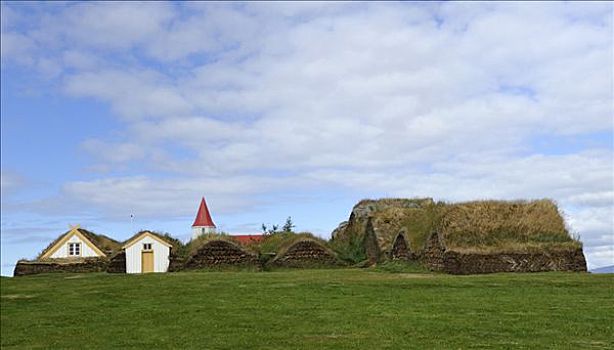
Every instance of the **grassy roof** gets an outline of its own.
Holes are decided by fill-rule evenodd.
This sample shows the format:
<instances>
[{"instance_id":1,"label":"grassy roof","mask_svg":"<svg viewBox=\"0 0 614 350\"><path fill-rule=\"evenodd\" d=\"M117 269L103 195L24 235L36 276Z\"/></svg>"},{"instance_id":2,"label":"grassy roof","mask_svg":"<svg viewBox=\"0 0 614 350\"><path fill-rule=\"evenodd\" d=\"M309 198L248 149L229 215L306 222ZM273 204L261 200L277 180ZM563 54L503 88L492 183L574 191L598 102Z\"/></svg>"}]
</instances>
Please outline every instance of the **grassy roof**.
<instances>
[{"instance_id":1,"label":"grassy roof","mask_svg":"<svg viewBox=\"0 0 614 350\"><path fill-rule=\"evenodd\" d=\"M333 242L334 249L342 256L346 255L345 246L361 244L365 231L366 218L371 217L378 244L381 250L386 251L390 250L397 235L402 231L410 246L413 251L422 249L429 235L435 227L440 216L440 207L444 204L435 202L430 198L385 198L377 200L364 199L354 206L350 220L345 230L336 237Z\"/></svg>"},{"instance_id":2,"label":"grassy roof","mask_svg":"<svg viewBox=\"0 0 614 350\"><path fill-rule=\"evenodd\" d=\"M250 245L261 254L277 253L284 251L297 242L303 240L312 240L327 247L327 241L315 236L311 233L307 232L296 233L292 232L278 232L267 235L261 241Z\"/></svg>"},{"instance_id":3,"label":"grassy roof","mask_svg":"<svg viewBox=\"0 0 614 350\"><path fill-rule=\"evenodd\" d=\"M230 235L223 233L213 233L201 235L196 238L189 241L185 246L180 255L184 257L187 257L195 254L202 246L211 241L217 240L221 240L229 242L249 252L255 253L255 251L251 245L246 245L241 243L235 239Z\"/></svg>"},{"instance_id":4,"label":"grassy roof","mask_svg":"<svg viewBox=\"0 0 614 350\"><path fill-rule=\"evenodd\" d=\"M121 247L126 244L135 238L142 234L146 232L151 234L172 245L172 251L179 251L183 249L183 243L178 239L172 236L168 233L162 233L154 231L148 230L141 230L132 236L121 243Z\"/></svg>"},{"instance_id":5,"label":"grassy roof","mask_svg":"<svg viewBox=\"0 0 614 350\"><path fill-rule=\"evenodd\" d=\"M433 199L429 197L425 197L421 198L392 198L370 199L363 199L356 204L354 208L358 207L371 206L376 210L387 207L408 208L417 208L432 204L434 204Z\"/></svg>"},{"instance_id":6,"label":"grassy roof","mask_svg":"<svg viewBox=\"0 0 614 350\"><path fill-rule=\"evenodd\" d=\"M552 200L543 199L531 201L476 201L452 204L446 206L438 228L448 249L466 251L507 251L511 252L541 250L576 249L581 247L581 243L571 237L563 218L557 206Z\"/></svg>"},{"instance_id":7,"label":"grassy roof","mask_svg":"<svg viewBox=\"0 0 614 350\"><path fill-rule=\"evenodd\" d=\"M115 252L121 248L121 244L117 241L105 235L95 233L91 231L81 228L76 229L85 237L92 242L92 244L105 253L110 252ZM44 249L38 254L37 259L41 259L43 255L47 253L50 249L60 241L68 234L72 232L72 229L65 232L59 236L54 240Z\"/></svg>"},{"instance_id":8,"label":"grassy roof","mask_svg":"<svg viewBox=\"0 0 614 350\"><path fill-rule=\"evenodd\" d=\"M416 198L414 199L396 199L362 200L353 209L353 216L344 232L335 238L335 244L351 244L351 237L364 237L366 218L371 217L377 240L382 251L389 251L398 234L403 233L412 251L419 251L423 249L428 238L433 231L441 233L447 249L462 251L487 252L523 252L543 250L576 249L582 246L580 242L572 238L565 225L564 219L553 201L547 199L528 201L497 201L489 200L455 203L435 202L429 198Z\"/></svg>"},{"instance_id":9,"label":"grassy roof","mask_svg":"<svg viewBox=\"0 0 614 350\"><path fill-rule=\"evenodd\" d=\"M381 248L386 251L390 250L398 234L402 233L409 244L412 251L422 250L431 232L435 230L440 219L442 210L444 204L431 201L422 201L419 205L410 207L384 207L374 218L373 225L378 228L376 235Z\"/></svg>"},{"instance_id":10,"label":"grassy roof","mask_svg":"<svg viewBox=\"0 0 614 350\"><path fill-rule=\"evenodd\" d=\"M79 232L81 233L89 239L96 246L103 251L115 251L120 249L121 245L119 242L105 235L101 234L97 234L87 230L79 228Z\"/></svg>"}]
</instances>

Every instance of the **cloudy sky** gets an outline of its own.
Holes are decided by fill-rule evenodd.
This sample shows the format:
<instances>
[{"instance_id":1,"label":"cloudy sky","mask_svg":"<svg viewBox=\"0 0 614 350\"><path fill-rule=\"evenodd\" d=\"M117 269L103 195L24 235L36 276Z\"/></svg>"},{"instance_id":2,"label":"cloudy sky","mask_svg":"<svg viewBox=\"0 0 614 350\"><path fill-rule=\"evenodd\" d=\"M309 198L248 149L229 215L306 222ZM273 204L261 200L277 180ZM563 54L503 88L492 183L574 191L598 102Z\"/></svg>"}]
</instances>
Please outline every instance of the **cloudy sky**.
<instances>
[{"instance_id":1,"label":"cloudy sky","mask_svg":"<svg viewBox=\"0 0 614 350\"><path fill-rule=\"evenodd\" d=\"M573 232L582 237L590 268L614 263L613 66L612 3L158 3L2 3L1 14L2 274L10 275L17 258L32 258L72 223L123 240L142 227L167 232L187 240L200 197L205 195L218 228L231 233L258 233L262 223L281 223L291 215L299 230L309 230L325 238L348 215L354 203L363 198L431 196L438 200L552 198L559 203Z\"/></svg>"}]
</instances>

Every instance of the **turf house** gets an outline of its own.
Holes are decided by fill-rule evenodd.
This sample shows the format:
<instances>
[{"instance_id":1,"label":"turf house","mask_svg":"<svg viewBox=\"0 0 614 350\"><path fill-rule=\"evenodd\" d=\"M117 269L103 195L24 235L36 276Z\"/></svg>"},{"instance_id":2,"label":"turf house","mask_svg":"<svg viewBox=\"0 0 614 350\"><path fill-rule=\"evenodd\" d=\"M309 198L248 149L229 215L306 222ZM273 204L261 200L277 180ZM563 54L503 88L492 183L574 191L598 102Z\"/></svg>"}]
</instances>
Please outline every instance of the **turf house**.
<instances>
[{"instance_id":1,"label":"turf house","mask_svg":"<svg viewBox=\"0 0 614 350\"><path fill-rule=\"evenodd\" d=\"M161 272L167 272L169 265L169 259L172 248L172 244L166 241L164 237L149 231L143 231L138 233L127 241L122 247L125 256L126 268L126 273L138 273Z\"/></svg>"},{"instance_id":2,"label":"turf house","mask_svg":"<svg viewBox=\"0 0 614 350\"><path fill-rule=\"evenodd\" d=\"M388 199L360 201L353 209L348 221L342 222L332 235L332 242L338 246L349 246L358 245L363 248L366 259L372 263L390 260L418 261L432 270L456 274L504 272L571 271L587 271L581 242L571 236L555 203L550 200L518 201L477 201L461 203L436 202L429 198L416 199Z\"/></svg>"},{"instance_id":3,"label":"turf house","mask_svg":"<svg viewBox=\"0 0 614 350\"><path fill-rule=\"evenodd\" d=\"M30 274L57 272L98 272L105 271L110 256L120 249L121 244L113 239L106 236L98 234L82 228L78 225L70 227L69 231L62 234L53 241L38 255L36 259L31 261L21 259L16 265L14 273L15 276Z\"/></svg>"}]
</instances>

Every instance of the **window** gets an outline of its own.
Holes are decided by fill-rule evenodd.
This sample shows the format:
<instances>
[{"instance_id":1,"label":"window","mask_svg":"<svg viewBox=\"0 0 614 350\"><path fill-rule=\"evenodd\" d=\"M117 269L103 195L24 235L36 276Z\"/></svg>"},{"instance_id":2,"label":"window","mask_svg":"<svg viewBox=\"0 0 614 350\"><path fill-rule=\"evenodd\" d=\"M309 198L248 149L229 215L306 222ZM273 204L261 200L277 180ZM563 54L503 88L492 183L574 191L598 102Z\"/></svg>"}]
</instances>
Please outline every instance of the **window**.
<instances>
[{"instance_id":1,"label":"window","mask_svg":"<svg viewBox=\"0 0 614 350\"><path fill-rule=\"evenodd\" d=\"M144 243L143 246L143 250L152 250L152 244L150 243Z\"/></svg>"},{"instance_id":2,"label":"window","mask_svg":"<svg viewBox=\"0 0 614 350\"><path fill-rule=\"evenodd\" d=\"M68 255L71 256L80 256L80 243L69 243L68 250Z\"/></svg>"}]
</instances>

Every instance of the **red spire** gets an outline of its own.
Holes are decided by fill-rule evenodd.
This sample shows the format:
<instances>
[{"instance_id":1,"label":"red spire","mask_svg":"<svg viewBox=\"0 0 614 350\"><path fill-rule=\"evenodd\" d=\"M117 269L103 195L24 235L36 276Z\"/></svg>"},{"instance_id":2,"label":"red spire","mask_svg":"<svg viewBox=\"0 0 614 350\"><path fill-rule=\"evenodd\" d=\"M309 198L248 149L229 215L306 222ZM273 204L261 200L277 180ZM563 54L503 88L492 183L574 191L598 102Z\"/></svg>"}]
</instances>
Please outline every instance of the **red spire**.
<instances>
[{"instance_id":1,"label":"red spire","mask_svg":"<svg viewBox=\"0 0 614 350\"><path fill-rule=\"evenodd\" d=\"M199 209L192 227L201 226L210 226L215 227L215 224L213 222L206 204L205 199L203 196L202 198Z\"/></svg>"}]
</instances>

